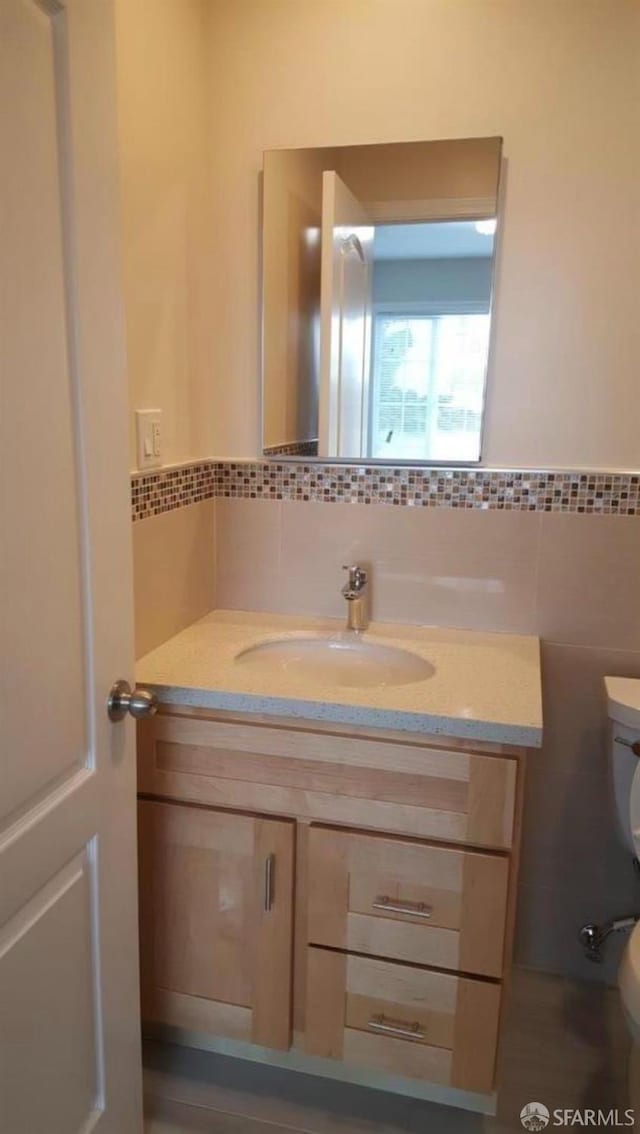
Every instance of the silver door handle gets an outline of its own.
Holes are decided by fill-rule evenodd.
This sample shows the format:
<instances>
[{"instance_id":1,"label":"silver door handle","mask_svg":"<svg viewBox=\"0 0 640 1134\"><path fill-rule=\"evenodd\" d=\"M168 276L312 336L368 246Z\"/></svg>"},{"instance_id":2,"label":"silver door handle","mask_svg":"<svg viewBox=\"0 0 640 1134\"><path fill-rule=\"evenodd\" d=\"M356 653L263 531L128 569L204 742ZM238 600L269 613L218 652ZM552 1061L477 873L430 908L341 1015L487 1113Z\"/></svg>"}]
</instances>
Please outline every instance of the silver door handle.
<instances>
[{"instance_id":1,"label":"silver door handle","mask_svg":"<svg viewBox=\"0 0 640 1134\"><path fill-rule=\"evenodd\" d=\"M129 683L125 680L116 681L110 691L107 702L107 709L110 720L117 721L123 720L127 713L137 719L154 716L158 709L158 701L156 696L153 692L140 688L136 688L132 691Z\"/></svg>"},{"instance_id":2,"label":"silver door handle","mask_svg":"<svg viewBox=\"0 0 640 1134\"><path fill-rule=\"evenodd\" d=\"M372 908L392 913L421 917L427 919L431 918L433 911L432 907L423 902L397 902L386 895L381 895L376 897L372 904Z\"/></svg>"},{"instance_id":3,"label":"silver door handle","mask_svg":"<svg viewBox=\"0 0 640 1134\"><path fill-rule=\"evenodd\" d=\"M269 913L273 905L274 897L275 863L275 854L269 854L265 861L264 884L264 911Z\"/></svg>"},{"instance_id":4,"label":"silver door handle","mask_svg":"<svg viewBox=\"0 0 640 1134\"><path fill-rule=\"evenodd\" d=\"M382 1014L372 1016L368 1023L367 1028L395 1036L415 1041L421 1041L425 1039L425 1032L421 1027L419 1022L405 1023L404 1021L394 1020L386 1017Z\"/></svg>"}]
</instances>

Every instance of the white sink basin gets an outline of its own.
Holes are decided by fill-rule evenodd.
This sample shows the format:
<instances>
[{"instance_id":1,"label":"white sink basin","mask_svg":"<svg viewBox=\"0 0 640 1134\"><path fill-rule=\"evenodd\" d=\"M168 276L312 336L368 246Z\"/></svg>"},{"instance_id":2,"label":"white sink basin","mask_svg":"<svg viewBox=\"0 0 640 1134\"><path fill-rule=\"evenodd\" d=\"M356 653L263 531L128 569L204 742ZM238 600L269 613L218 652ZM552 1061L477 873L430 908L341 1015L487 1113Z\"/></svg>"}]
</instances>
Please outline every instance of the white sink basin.
<instances>
[{"instance_id":1,"label":"white sink basin","mask_svg":"<svg viewBox=\"0 0 640 1134\"><path fill-rule=\"evenodd\" d=\"M379 644L353 636L327 637L318 636L272 640L247 648L236 656L236 663L265 675L277 671L281 673L290 671L292 676L299 675L322 684L349 687L377 687L408 684L426 680L434 674L435 669L429 662L410 652L399 648Z\"/></svg>"}]
</instances>

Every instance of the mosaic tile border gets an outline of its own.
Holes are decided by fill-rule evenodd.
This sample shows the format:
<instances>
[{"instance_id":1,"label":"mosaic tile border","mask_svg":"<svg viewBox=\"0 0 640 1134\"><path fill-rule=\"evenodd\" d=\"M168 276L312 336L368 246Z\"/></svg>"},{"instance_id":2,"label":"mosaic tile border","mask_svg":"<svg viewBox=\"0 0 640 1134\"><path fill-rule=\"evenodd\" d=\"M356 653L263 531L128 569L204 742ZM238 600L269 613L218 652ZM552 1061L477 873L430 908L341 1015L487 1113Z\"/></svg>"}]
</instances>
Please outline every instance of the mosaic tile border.
<instances>
[{"instance_id":1,"label":"mosaic tile border","mask_svg":"<svg viewBox=\"0 0 640 1134\"><path fill-rule=\"evenodd\" d=\"M218 464L209 460L188 465L164 469L160 468L146 472L134 473L131 479L131 498L132 518L134 522L214 497L216 493Z\"/></svg>"},{"instance_id":2,"label":"mosaic tile border","mask_svg":"<svg viewBox=\"0 0 640 1134\"><path fill-rule=\"evenodd\" d=\"M264 462L224 462L204 461L188 465L133 474L132 479L132 517L135 521L214 497L345 503L371 503L401 506L553 512L640 516L640 473L602 473L532 470L449 469Z\"/></svg>"},{"instance_id":3,"label":"mosaic tile border","mask_svg":"<svg viewBox=\"0 0 640 1134\"><path fill-rule=\"evenodd\" d=\"M422 469L266 463L203 462L195 465L137 475L133 477L132 500L134 520L214 497L228 497L323 501L334 503L383 503L403 506L440 507L635 515L640 514L640 474L575 473L520 470L516 471Z\"/></svg>"},{"instance_id":4,"label":"mosaic tile border","mask_svg":"<svg viewBox=\"0 0 640 1134\"><path fill-rule=\"evenodd\" d=\"M264 454L271 457L278 456L285 456L314 457L318 455L318 440L314 439L306 441L279 445L270 446L264 449Z\"/></svg>"}]
</instances>

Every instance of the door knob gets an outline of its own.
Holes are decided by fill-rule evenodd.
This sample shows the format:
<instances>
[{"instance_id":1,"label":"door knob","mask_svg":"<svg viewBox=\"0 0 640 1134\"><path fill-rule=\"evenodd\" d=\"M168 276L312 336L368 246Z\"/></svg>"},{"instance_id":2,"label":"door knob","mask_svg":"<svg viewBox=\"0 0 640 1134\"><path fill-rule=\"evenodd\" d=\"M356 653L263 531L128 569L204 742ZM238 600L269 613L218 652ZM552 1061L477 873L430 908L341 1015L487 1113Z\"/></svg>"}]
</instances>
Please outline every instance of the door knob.
<instances>
[{"instance_id":1,"label":"door knob","mask_svg":"<svg viewBox=\"0 0 640 1134\"><path fill-rule=\"evenodd\" d=\"M113 721L123 720L128 712L136 719L152 716L158 711L158 701L156 695L150 691L140 688L136 688L132 691L129 683L125 680L119 680L111 688L107 703L108 716Z\"/></svg>"}]
</instances>

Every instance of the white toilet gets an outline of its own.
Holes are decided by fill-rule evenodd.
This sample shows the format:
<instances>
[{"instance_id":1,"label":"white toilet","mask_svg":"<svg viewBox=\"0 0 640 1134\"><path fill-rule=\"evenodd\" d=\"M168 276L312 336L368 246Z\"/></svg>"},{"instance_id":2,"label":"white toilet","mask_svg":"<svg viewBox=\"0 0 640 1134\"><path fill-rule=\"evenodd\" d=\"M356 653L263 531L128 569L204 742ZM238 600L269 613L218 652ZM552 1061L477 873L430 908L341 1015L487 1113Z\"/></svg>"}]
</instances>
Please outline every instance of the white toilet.
<instances>
[{"instance_id":1,"label":"white toilet","mask_svg":"<svg viewBox=\"0 0 640 1134\"><path fill-rule=\"evenodd\" d=\"M605 677L605 683L608 700L608 712L610 723L610 750L614 797L622 837L631 854L640 860L640 679ZM640 1115L640 923L632 931L624 951L619 971L619 984L622 1003L634 1043L630 1068L630 1082L631 1104Z\"/></svg>"}]
</instances>

